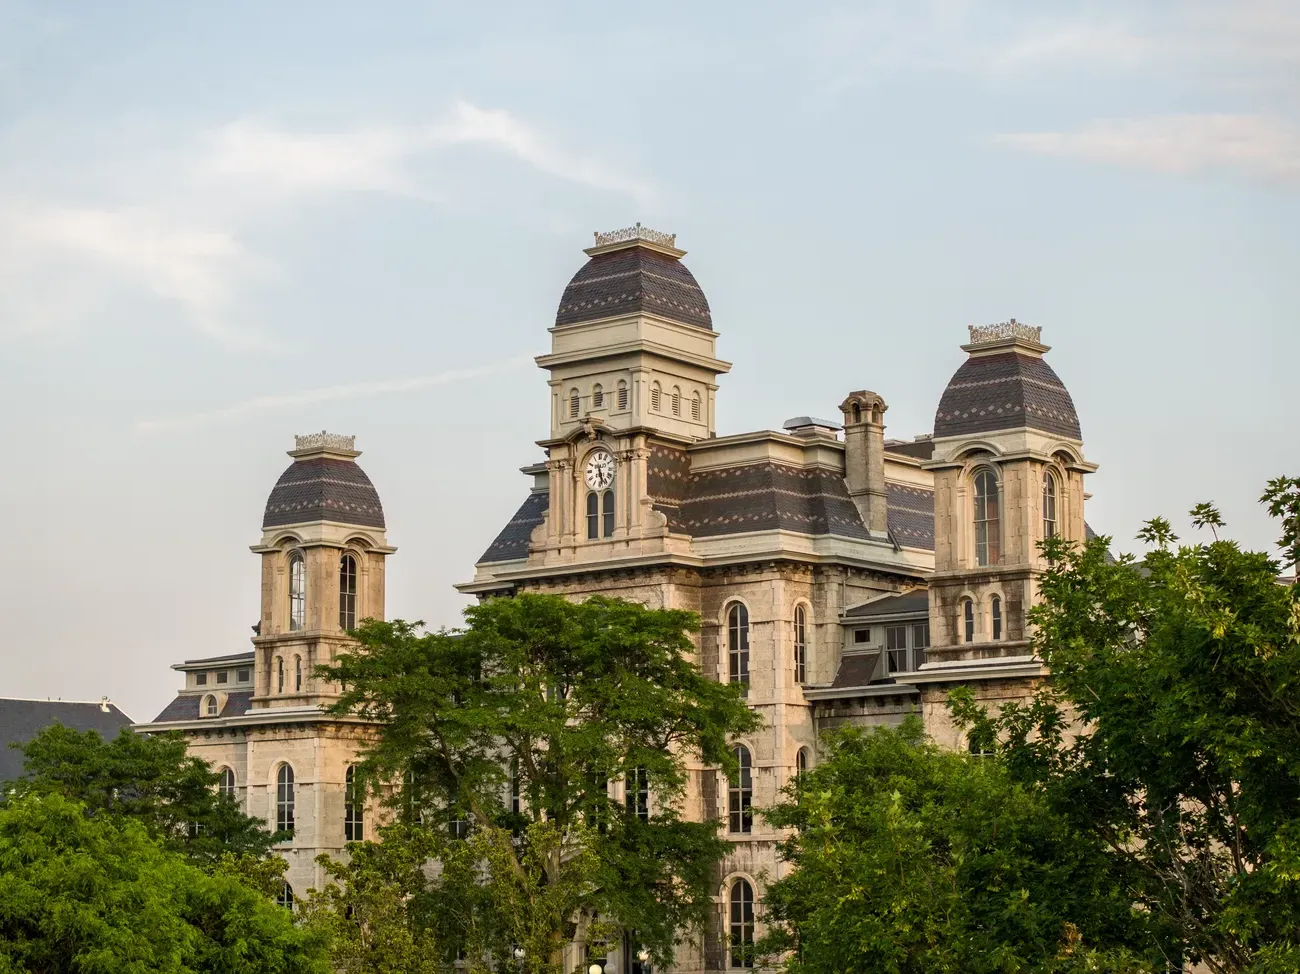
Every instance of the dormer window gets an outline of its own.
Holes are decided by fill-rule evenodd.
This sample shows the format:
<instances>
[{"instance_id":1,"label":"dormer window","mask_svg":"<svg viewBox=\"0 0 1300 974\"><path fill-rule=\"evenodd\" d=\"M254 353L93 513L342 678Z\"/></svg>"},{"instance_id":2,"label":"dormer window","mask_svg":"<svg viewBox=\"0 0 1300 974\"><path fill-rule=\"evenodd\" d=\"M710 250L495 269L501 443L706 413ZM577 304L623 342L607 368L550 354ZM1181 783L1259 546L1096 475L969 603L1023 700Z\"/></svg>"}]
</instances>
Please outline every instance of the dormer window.
<instances>
[{"instance_id":1,"label":"dormer window","mask_svg":"<svg viewBox=\"0 0 1300 974\"><path fill-rule=\"evenodd\" d=\"M203 714L207 717L215 717L218 713L218 709L217 698L213 695L208 695L204 697L204 705Z\"/></svg>"},{"instance_id":2,"label":"dormer window","mask_svg":"<svg viewBox=\"0 0 1300 974\"><path fill-rule=\"evenodd\" d=\"M603 388L600 384L596 384L593 388L592 395L592 407L595 409L603 408L604 404L604 397Z\"/></svg>"}]
</instances>

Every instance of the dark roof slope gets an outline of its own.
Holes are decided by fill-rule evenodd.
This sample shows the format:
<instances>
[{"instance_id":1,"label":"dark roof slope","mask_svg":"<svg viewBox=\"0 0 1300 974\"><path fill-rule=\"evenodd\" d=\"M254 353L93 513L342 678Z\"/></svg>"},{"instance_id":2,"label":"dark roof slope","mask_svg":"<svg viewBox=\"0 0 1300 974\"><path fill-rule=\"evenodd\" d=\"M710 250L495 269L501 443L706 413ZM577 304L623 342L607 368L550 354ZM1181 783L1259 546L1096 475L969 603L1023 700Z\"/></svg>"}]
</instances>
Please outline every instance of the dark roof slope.
<instances>
[{"instance_id":1,"label":"dark roof slope","mask_svg":"<svg viewBox=\"0 0 1300 974\"><path fill-rule=\"evenodd\" d=\"M921 589L903 594L892 594L852 607L843 613L846 618L866 619L905 614L921 614L928 613L928 590Z\"/></svg>"},{"instance_id":2,"label":"dark roof slope","mask_svg":"<svg viewBox=\"0 0 1300 974\"><path fill-rule=\"evenodd\" d=\"M364 471L352 460L318 456L296 460L279 478L268 499L265 510L263 528L320 520L328 520L367 527L385 528L384 514L377 491Z\"/></svg>"},{"instance_id":3,"label":"dark roof slope","mask_svg":"<svg viewBox=\"0 0 1300 974\"><path fill-rule=\"evenodd\" d=\"M0 698L0 783L21 776L23 765L22 751L9 745L26 743L43 729L56 723L81 732L95 730L105 739L115 737L121 728L131 725L132 720L112 703L25 700Z\"/></svg>"},{"instance_id":4,"label":"dark roof slope","mask_svg":"<svg viewBox=\"0 0 1300 974\"><path fill-rule=\"evenodd\" d=\"M934 495L932 490L887 481L887 518L889 530L899 545L927 550L934 550Z\"/></svg>"},{"instance_id":5,"label":"dark roof slope","mask_svg":"<svg viewBox=\"0 0 1300 974\"><path fill-rule=\"evenodd\" d=\"M1013 351L987 355L972 355L956 372L943 393L935 418L934 437L946 437L1025 427L1074 439L1082 439L1077 413L1070 394L1049 364L1040 357Z\"/></svg>"},{"instance_id":6,"label":"dark roof slope","mask_svg":"<svg viewBox=\"0 0 1300 974\"><path fill-rule=\"evenodd\" d=\"M174 698L154 720L154 723L197 720L200 718L200 709L201 701L207 694L192 694L181 694ZM223 717L238 716L247 713L251 706L252 691L231 691L227 697L226 703L217 716Z\"/></svg>"},{"instance_id":7,"label":"dark roof slope","mask_svg":"<svg viewBox=\"0 0 1300 974\"><path fill-rule=\"evenodd\" d=\"M591 257L570 281L561 298L556 318L556 325L567 325L631 313L651 313L683 323L711 329L711 314L705 295L691 272L676 258L642 246L633 246Z\"/></svg>"},{"instance_id":8,"label":"dark roof slope","mask_svg":"<svg viewBox=\"0 0 1300 974\"><path fill-rule=\"evenodd\" d=\"M480 557L477 562L485 563L518 560L527 557L530 537L533 530L544 521L549 502L549 494L545 491L535 491L529 495L512 518Z\"/></svg>"}]
</instances>

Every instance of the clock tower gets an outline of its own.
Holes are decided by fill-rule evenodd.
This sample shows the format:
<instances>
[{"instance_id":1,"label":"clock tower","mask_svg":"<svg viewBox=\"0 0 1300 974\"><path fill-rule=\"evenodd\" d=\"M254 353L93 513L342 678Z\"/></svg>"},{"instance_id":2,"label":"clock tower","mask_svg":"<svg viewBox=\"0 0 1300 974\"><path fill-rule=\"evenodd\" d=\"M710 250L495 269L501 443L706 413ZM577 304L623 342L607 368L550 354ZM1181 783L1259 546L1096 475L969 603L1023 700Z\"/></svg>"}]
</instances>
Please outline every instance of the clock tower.
<instances>
[{"instance_id":1,"label":"clock tower","mask_svg":"<svg viewBox=\"0 0 1300 974\"><path fill-rule=\"evenodd\" d=\"M530 562L573 563L662 552L672 545L664 515L657 511L647 464L656 446L675 453L714 434L716 379L732 367L715 356L717 337L704 293L681 259L686 253L675 246L675 236L637 225L613 232L595 234L594 246L585 250L588 260L565 288L552 329L552 352L537 358L538 365L550 372L550 437L538 443L548 451L547 462L534 468L535 489L549 494L545 519L532 533Z\"/></svg>"}]
</instances>

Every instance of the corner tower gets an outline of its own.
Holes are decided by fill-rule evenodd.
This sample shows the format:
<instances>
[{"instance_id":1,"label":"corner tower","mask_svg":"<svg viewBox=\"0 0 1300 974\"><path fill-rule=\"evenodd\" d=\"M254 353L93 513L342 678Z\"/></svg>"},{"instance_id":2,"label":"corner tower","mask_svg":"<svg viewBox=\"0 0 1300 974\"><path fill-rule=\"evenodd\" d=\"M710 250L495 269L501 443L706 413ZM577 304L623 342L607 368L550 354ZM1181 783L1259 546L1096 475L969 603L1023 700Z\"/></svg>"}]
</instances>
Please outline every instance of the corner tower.
<instances>
[{"instance_id":1,"label":"corner tower","mask_svg":"<svg viewBox=\"0 0 1300 974\"><path fill-rule=\"evenodd\" d=\"M959 668L972 676L1033 676L1042 671L1030 653L1027 611L1037 597L1037 578L1046 565L1037 545L1047 536L1058 535L1072 541L1084 542L1084 476L1097 468L1085 460L1079 419L1069 392L1043 356L1050 350L1041 341L1041 329L1012 320L1000 324L970 328L970 342L961 348L969 355L948 383L936 412L932 458L922 465L933 472L935 489L935 571L929 582L931 643L928 668Z\"/></svg>"},{"instance_id":2,"label":"corner tower","mask_svg":"<svg viewBox=\"0 0 1300 974\"><path fill-rule=\"evenodd\" d=\"M331 661L350 642L346 632L364 618L383 619L385 610L385 559L396 550L387 544L384 514L379 497L367 474L356 463L355 437L324 432L296 437L292 464L282 473L265 504L261 542L251 549L262 557L261 614L253 641L255 649L253 708L323 706L337 697L337 688L322 684L314 675L315 666Z\"/></svg>"}]
</instances>

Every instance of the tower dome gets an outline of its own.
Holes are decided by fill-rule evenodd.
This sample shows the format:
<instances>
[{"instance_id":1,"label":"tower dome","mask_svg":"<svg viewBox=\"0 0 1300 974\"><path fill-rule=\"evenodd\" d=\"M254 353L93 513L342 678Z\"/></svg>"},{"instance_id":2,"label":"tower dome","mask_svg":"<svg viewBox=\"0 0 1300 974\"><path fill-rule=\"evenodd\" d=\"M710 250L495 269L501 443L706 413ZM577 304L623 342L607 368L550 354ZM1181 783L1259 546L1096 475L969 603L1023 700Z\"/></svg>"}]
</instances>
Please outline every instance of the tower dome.
<instances>
[{"instance_id":1,"label":"tower dome","mask_svg":"<svg viewBox=\"0 0 1300 974\"><path fill-rule=\"evenodd\" d=\"M644 313L711 330L712 324L708 302L696 279L680 259L686 252L675 248L675 236L637 225L609 233L595 233L595 246L585 250L589 260L571 279L561 298L556 317L556 325L570 325L627 314Z\"/></svg>"},{"instance_id":2,"label":"tower dome","mask_svg":"<svg viewBox=\"0 0 1300 974\"><path fill-rule=\"evenodd\" d=\"M382 506L377 491L367 475L354 461L361 454L354 449L355 437L323 432L295 437L295 449L289 453L295 460L280 476L267 501L262 529L306 522L325 521L382 529L386 527Z\"/></svg>"},{"instance_id":3,"label":"tower dome","mask_svg":"<svg viewBox=\"0 0 1300 974\"><path fill-rule=\"evenodd\" d=\"M935 416L933 437L970 436L1008 429L1027 428L1075 440L1082 440L1078 415L1068 390L1043 356L1050 348L1041 343L1041 326L1028 326L1014 320L994 325L970 327L970 343L961 347L970 354L946 386Z\"/></svg>"}]
</instances>

